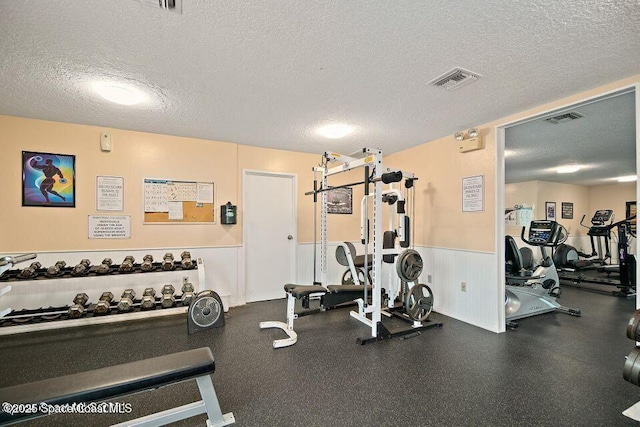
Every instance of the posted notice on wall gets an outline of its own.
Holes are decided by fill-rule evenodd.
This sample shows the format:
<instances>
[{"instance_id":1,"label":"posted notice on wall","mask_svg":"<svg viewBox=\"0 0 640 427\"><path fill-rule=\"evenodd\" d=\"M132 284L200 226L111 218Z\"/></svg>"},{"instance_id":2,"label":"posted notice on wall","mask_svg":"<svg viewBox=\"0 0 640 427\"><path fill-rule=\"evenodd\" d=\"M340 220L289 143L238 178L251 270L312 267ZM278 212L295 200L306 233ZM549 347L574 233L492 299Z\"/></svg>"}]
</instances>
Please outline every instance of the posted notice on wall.
<instances>
[{"instance_id":1,"label":"posted notice on wall","mask_svg":"<svg viewBox=\"0 0 640 427\"><path fill-rule=\"evenodd\" d=\"M131 237L130 216L126 215L119 216L115 215L89 215L88 237L91 239L123 239Z\"/></svg>"},{"instance_id":2,"label":"posted notice on wall","mask_svg":"<svg viewBox=\"0 0 640 427\"><path fill-rule=\"evenodd\" d=\"M123 211L124 189L124 177L97 176L96 183L96 211Z\"/></svg>"},{"instance_id":3,"label":"posted notice on wall","mask_svg":"<svg viewBox=\"0 0 640 427\"><path fill-rule=\"evenodd\" d=\"M476 176L466 177L462 179L462 208L463 212L476 212L484 210L483 197L484 192L483 183L484 176L482 175Z\"/></svg>"}]
</instances>

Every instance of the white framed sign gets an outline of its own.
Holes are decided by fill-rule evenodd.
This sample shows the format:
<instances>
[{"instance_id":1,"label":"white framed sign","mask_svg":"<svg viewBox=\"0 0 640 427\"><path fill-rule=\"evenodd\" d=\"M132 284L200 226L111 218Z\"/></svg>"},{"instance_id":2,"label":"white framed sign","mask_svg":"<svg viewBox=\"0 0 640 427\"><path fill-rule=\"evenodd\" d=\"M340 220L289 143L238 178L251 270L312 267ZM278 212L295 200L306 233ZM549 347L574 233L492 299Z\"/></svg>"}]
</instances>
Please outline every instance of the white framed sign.
<instances>
[{"instance_id":1,"label":"white framed sign","mask_svg":"<svg viewBox=\"0 0 640 427\"><path fill-rule=\"evenodd\" d=\"M91 239L122 239L131 237L130 215L88 215L88 237Z\"/></svg>"},{"instance_id":2,"label":"white framed sign","mask_svg":"<svg viewBox=\"0 0 640 427\"><path fill-rule=\"evenodd\" d=\"M98 176L96 178L96 211L122 211L124 208L124 177Z\"/></svg>"},{"instance_id":3,"label":"white framed sign","mask_svg":"<svg viewBox=\"0 0 640 427\"><path fill-rule=\"evenodd\" d=\"M476 212L484 210L484 202L483 198L484 192L484 176L482 175L474 176L462 178L462 212Z\"/></svg>"}]
</instances>

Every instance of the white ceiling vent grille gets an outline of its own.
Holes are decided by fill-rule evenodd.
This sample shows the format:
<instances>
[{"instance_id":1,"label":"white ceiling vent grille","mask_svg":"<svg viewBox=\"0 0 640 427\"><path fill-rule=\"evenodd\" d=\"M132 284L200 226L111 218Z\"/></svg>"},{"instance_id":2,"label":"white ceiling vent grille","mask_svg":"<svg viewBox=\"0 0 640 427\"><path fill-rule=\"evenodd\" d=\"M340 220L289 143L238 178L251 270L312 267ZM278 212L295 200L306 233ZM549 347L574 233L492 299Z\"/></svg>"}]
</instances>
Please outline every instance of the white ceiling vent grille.
<instances>
[{"instance_id":1,"label":"white ceiling vent grille","mask_svg":"<svg viewBox=\"0 0 640 427\"><path fill-rule=\"evenodd\" d=\"M564 113L556 116L545 119L548 122L554 124L559 124L569 122L584 117L584 114L577 112L567 112L569 113Z\"/></svg>"},{"instance_id":2,"label":"white ceiling vent grille","mask_svg":"<svg viewBox=\"0 0 640 427\"><path fill-rule=\"evenodd\" d=\"M182 14L182 0L137 0L144 5L152 7L170 11Z\"/></svg>"},{"instance_id":3,"label":"white ceiling vent grille","mask_svg":"<svg viewBox=\"0 0 640 427\"><path fill-rule=\"evenodd\" d=\"M441 87L447 90L452 91L456 90L464 86L477 80L482 75L457 67L434 79L428 83L438 87Z\"/></svg>"}]
</instances>

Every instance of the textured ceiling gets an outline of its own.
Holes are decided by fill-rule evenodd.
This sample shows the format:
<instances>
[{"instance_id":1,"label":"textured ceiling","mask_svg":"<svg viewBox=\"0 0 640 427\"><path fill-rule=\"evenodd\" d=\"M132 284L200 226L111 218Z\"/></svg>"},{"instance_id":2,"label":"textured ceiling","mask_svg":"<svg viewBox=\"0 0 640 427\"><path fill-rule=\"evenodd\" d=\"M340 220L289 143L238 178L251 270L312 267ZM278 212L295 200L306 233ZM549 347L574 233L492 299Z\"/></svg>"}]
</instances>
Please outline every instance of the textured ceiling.
<instances>
[{"instance_id":1,"label":"textured ceiling","mask_svg":"<svg viewBox=\"0 0 640 427\"><path fill-rule=\"evenodd\" d=\"M182 15L150 8L132 0L53 0L43 1L9 0L0 2L0 114L171 134L316 153L331 150L347 153L368 145L391 153L640 72L640 7L637 0L543 0L461 1L355 0L183 0ZM151 102L133 107L118 106L101 100L88 88L91 80L118 79L137 85L152 94ZM452 93L426 83L457 65L483 75L481 79ZM357 127L357 132L341 140L326 140L312 132L318 124L339 120Z\"/></svg>"},{"instance_id":2,"label":"textured ceiling","mask_svg":"<svg viewBox=\"0 0 640 427\"><path fill-rule=\"evenodd\" d=\"M505 136L505 147L508 155L505 160L505 174L507 183L537 180L584 185L593 185L617 183L616 178L636 174L635 92L631 92L562 110L562 112L577 112L585 116L565 123L554 124L547 122L545 118L557 116L560 112L553 112L535 120L506 129ZM557 174L557 167L569 164L582 165L577 173Z\"/></svg>"}]
</instances>

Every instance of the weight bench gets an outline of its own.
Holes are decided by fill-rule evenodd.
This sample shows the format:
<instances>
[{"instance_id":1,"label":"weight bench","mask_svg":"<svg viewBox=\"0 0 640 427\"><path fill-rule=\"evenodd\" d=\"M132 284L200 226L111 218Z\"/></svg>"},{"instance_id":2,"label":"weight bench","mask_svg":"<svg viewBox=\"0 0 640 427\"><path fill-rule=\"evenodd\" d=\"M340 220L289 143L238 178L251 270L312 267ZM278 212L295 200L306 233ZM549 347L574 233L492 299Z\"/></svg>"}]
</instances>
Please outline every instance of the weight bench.
<instances>
[{"instance_id":1,"label":"weight bench","mask_svg":"<svg viewBox=\"0 0 640 427\"><path fill-rule=\"evenodd\" d=\"M8 402L12 404L28 404L21 406L33 409L32 413L7 413L3 403L0 413L0 425L8 425L47 415L39 410L41 404L52 405L71 405L81 403L99 402L191 379L196 379L202 400L114 425L118 427L131 426L160 426L205 413L208 415L207 427L231 425L236 422L232 413L222 414L214 387L210 376L215 370L215 362L210 349L206 347L196 349L80 373L23 384L0 389L0 402ZM104 405L118 405L115 403Z\"/></svg>"},{"instance_id":2,"label":"weight bench","mask_svg":"<svg viewBox=\"0 0 640 427\"><path fill-rule=\"evenodd\" d=\"M315 313L319 311L334 308L341 304L363 298L365 286L359 285L330 285L326 287L315 285L284 284L284 289L287 295L287 322L272 321L260 322L259 326L261 329L272 328L277 328L283 330L288 336L288 338L273 341L273 348L278 348L290 346L297 342L297 333L293 330L294 320L298 317ZM316 309L310 309L309 300L313 297L321 297L320 308ZM300 300L305 311L300 313L295 313L295 302L296 298ZM368 292L371 293L372 286L368 285Z\"/></svg>"}]
</instances>

